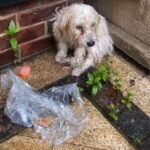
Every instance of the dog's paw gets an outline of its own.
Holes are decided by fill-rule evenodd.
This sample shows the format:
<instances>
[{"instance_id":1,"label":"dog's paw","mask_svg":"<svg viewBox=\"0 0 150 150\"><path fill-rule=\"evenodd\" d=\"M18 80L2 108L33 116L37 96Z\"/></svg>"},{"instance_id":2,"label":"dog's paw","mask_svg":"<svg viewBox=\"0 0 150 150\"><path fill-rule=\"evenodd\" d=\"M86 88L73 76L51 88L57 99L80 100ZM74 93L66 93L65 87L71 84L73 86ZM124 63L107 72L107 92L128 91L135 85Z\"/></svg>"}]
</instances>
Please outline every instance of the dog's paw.
<instances>
[{"instance_id":1,"label":"dog's paw","mask_svg":"<svg viewBox=\"0 0 150 150\"><path fill-rule=\"evenodd\" d=\"M80 76L82 72L82 71L81 67L78 67L74 68L71 75L74 76Z\"/></svg>"},{"instance_id":2,"label":"dog's paw","mask_svg":"<svg viewBox=\"0 0 150 150\"><path fill-rule=\"evenodd\" d=\"M55 57L55 61L59 63L61 63L63 59L60 55L56 55Z\"/></svg>"}]
</instances>

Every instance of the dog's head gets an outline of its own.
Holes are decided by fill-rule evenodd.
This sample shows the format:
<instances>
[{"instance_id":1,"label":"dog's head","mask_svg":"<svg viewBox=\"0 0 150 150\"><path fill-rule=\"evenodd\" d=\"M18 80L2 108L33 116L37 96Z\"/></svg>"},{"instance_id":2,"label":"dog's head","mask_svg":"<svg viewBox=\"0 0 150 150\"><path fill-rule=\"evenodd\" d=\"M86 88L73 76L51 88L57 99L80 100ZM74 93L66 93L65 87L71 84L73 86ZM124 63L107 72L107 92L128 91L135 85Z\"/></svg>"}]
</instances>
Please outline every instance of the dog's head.
<instances>
[{"instance_id":1,"label":"dog's head","mask_svg":"<svg viewBox=\"0 0 150 150\"><path fill-rule=\"evenodd\" d=\"M91 47L94 46L97 38L97 29L99 25L100 19L100 17L93 7L83 4L75 4L71 6L66 8L64 15L62 18L60 29L61 33L68 37L69 39L72 43L73 44L77 46Z\"/></svg>"}]
</instances>

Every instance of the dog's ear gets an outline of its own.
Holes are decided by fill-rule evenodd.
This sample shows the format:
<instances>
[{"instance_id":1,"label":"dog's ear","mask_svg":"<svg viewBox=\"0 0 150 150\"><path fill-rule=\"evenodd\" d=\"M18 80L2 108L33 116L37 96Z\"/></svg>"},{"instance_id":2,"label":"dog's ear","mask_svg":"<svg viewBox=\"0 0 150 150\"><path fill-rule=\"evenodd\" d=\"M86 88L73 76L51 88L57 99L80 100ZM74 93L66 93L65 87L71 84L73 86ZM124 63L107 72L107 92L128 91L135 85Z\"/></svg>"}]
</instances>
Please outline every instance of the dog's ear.
<instances>
[{"instance_id":1,"label":"dog's ear","mask_svg":"<svg viewBox=\"0 0 150 150\"><path fill-rule=\"evenodd\" d=\"M99 37L104 36L109 34L108 30L107 23L104 17L100 15L98 15L98 19L97 30L97 34Z\"/></svg>"},{"instance_id":2,"label":"dog's ear","mask_svg":"<svg viewBox=\"0 0 150 150\"><path fill-rule=\"evenodd\" d=\"M66 33L69 31L71 19L72 17L71 11L68 10L67 13L65 13L61 19L59 26L59 30L62 36L65 32Z\"/></svg>"},{"instance_id":3,"label":"dog's ear","mask_svg":"<svg viewBox=\"0 0 150 150\"><path fill-rule=\"evenodd\" d=\"M98 15L98 20L99 24L101 20L101 16L99 15Z\"/></svg>"},{"instance_id":4,"label":"dog's ear","mask_svg":"<svg viewBox=\"0 0 150 150\"><path fill-rule=\"evenodd\" d=\"M101 17L98 13L97 18L96 31L97 36L99 37L100 36L101 28Z\"/></svg>"}]
</instances>

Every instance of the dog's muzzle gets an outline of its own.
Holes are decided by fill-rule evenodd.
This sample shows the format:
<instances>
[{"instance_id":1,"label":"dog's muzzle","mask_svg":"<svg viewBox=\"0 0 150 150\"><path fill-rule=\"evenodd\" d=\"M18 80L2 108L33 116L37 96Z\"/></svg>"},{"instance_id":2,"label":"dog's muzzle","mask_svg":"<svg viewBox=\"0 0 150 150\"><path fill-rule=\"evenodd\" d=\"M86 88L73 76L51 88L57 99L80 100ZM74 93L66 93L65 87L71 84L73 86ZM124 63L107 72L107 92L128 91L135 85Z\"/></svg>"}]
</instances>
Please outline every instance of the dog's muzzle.
<instances>
[{"instance_id":1,"label":"dog's muzzle","mask_svg":"<svg viewBox=\"0 0 150 150\"><path fill-rule=\"evenodd\" d=\"M92 40L92 41L87 42L87 44L90 48L91 47L95 45L95 41Z\"/></svg>"}]
</instances>

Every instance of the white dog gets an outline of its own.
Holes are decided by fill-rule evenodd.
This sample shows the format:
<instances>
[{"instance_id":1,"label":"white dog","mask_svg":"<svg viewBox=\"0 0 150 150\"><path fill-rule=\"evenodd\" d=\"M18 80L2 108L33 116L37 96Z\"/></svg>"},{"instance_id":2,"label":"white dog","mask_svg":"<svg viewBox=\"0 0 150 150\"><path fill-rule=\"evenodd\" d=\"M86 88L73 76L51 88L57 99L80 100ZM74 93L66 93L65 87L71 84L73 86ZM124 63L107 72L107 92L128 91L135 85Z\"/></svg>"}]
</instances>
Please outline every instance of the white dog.
<instances>
[{"instance_id":1,"label":"white dog","mask_svg":"<svg viewBox=\"0 0 150 150\"><path fill-rule=\"evenodd\" d=\"M58 52L55 58L56 62L63 63L69 63L73 69L72 74L72 75L77 76L78 76L91 66L93 66L97 63L100 63L103 56L111 53L113 49L113 43L111 37L110 37L107 25L105 18L97 13L94 8L88 5L82 4L73 4L73 5L63 8L55 17L55 21L53 25L53 28L54 36L57 42L58 46ZM75 50L74 55L73 57L69 57L67 56L68 48L72 48Z\"/></svg>"}]
</instances>

